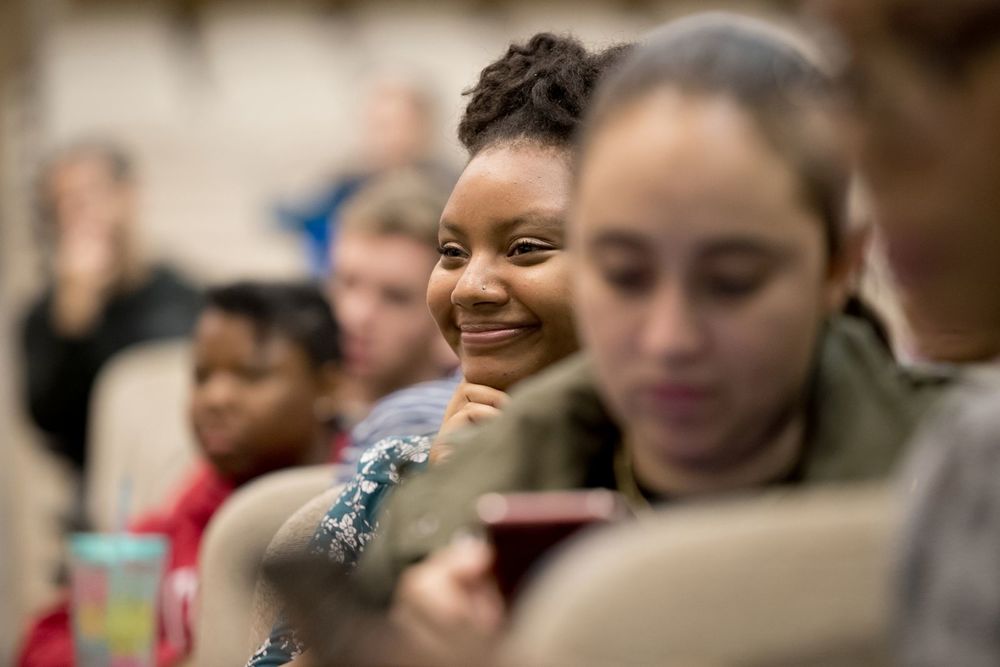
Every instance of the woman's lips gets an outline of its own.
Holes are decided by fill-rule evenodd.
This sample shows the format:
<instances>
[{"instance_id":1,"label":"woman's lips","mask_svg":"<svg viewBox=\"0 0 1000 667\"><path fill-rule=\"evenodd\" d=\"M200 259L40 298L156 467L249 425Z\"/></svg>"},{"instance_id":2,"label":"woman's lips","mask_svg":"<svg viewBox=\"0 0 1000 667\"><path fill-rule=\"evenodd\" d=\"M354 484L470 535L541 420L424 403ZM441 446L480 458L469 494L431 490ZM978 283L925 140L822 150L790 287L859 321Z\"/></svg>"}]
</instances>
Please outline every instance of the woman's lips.
<instances>
[{"instance_id":1,"label":"woman's lips","mask_svg":"<svg viewBox=\"0 0 1000 667\"><path fill-rule=\"evenodd\" d=\"M482 324L464 325L459 326L461 342L464 348L475 347L491 347L504 344L534 331L539 327L535 325Z\"/></svg>"},{"instance_id":2,"label":"woman's lips","mask_svg":"<svg viewBox=\"0 0 1000 667\"><path fill-rule=\"evenodd\" d=\"M929 239L915 235L897 235L885 242L886 253L894 278L905 286L916 286L936 278L944 268L948 250L944 239L934 242Z\"/></svg>"},{"instance_id":3,"label":"woman's lips","mask_svg":"<svg viewBox=\"0 0 1000 667\"><path fill-rule=\"evenodd\" d=\"M697 385L666 383L647 385L640 393L643 401L658 413L661 417L672 420L677 419L684 421L704 416L708 413L716 394L706 387Z\"/></svg>"}]
</instances>

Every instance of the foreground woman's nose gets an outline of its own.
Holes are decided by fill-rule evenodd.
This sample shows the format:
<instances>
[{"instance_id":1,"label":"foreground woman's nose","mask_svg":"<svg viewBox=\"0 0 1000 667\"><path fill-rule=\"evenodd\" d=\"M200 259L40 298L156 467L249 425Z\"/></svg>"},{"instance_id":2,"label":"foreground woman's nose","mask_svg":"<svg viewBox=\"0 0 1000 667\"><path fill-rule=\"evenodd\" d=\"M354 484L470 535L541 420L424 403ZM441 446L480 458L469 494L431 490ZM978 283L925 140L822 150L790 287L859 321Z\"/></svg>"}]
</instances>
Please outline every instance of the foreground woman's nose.
<instances>
[{"instance_id":1,"label":"foreground woman's nose","mask_svg":"<svg viewBox=\"0 0 1000 667\"><path fill-rule=\"evenodd\" d=\"M643 323L639 338L640 351L648 356L667 360L681 360L699 355L704 349L707 341L695 301L680 285L663 285L657 292L651 303Z\"/></svg>"}]
</instances>

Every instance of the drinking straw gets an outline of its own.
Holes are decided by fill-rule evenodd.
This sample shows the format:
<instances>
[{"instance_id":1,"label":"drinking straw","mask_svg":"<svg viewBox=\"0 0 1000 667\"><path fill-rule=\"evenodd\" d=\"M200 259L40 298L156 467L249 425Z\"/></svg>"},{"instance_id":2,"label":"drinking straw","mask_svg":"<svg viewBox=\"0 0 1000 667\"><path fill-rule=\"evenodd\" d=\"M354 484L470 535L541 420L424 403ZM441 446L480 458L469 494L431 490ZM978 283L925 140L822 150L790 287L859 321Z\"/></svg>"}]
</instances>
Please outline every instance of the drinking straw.
<instances>
[{"instance_id":1,"label":"drinking straw","mask_svg":"<svg viewBox=\"0 0 1000 667\"><path fill-rule=\"evenodd\" d=\"M115 533L122 534L126 532L132 493L132 479L130 475L126 475L120 480L117 498L117 504L113 529Z\"/></svg>"}]
</instances>

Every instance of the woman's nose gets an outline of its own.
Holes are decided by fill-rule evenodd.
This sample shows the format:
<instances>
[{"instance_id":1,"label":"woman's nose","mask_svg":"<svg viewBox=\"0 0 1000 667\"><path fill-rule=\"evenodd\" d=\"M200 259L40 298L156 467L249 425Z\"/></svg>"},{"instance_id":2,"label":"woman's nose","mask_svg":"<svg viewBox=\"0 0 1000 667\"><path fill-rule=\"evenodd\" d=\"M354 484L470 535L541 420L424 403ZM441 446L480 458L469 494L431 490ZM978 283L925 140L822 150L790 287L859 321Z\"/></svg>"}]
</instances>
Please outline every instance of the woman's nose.
<instances>
[{"instance_id":1,"label":"woman's nose","mask_svg":"<svg viewBox=\"0 0 1000 667\"><path fill-rule=\"evenodd\" d=\"M465 308L487 305L500 305L506 302L509 298L508 290L502 276L492 261L488 259L474 257L467 265L452 292L452 303Z\"/></svg>"},{"instance_id":2,"label":"woman's nose","mask_svg":"<svg viewBox=\"0 0 1000 667\"><path fill-rule=\"evenodd\" d=\"M664 285L659 291L657 297L651 305L640 339L640 344L646 353L657 358L678 361L697 356L704 349L706 338L697 311L697 305L692 297L679 285Z\"/></svg>"}]
</instances>

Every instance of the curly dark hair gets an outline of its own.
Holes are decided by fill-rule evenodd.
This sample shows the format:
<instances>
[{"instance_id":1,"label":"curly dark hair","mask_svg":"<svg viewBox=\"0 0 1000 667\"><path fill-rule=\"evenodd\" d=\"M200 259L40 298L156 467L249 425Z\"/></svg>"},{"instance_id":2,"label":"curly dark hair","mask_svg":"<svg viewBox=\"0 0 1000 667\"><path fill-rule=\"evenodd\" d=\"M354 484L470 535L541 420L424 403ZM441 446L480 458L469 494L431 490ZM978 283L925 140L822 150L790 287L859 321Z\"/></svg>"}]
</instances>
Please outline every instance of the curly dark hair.
<instances>
[{"instance_id":1,"label":"curly dark hair","mask_svg":"<svg viewBox=\"0 0 1000 667\"><path fill-rule=\"evenodd\" d=\"M339 328L329 303L319 288L312 283L294 282L243 281L209 288L205 293L205 309L213 309L249 320L252 324L257 336L264 339L277 334L301 347L315 368L321 368L324 364L339 362L342 358Z\"/></svg>"},{"instance_id":2,"label":"curly dark hair","mask_svg":"<svg viewBox=\"0 0 1000 667\"><path fill-rule=\"evenodd\" d=\"M458 128L458 137L471 156L493 143L525 140L562 148L571 146L577 129L591 100L598 81L605 72L619 62L630 48L628 44L616 45L598 52L591 52L576 38L543 32L535 35L525 44L511 44L505 55L482 70L477 84L462 93L471 97Z\"/></svg>"}]
</instances>

